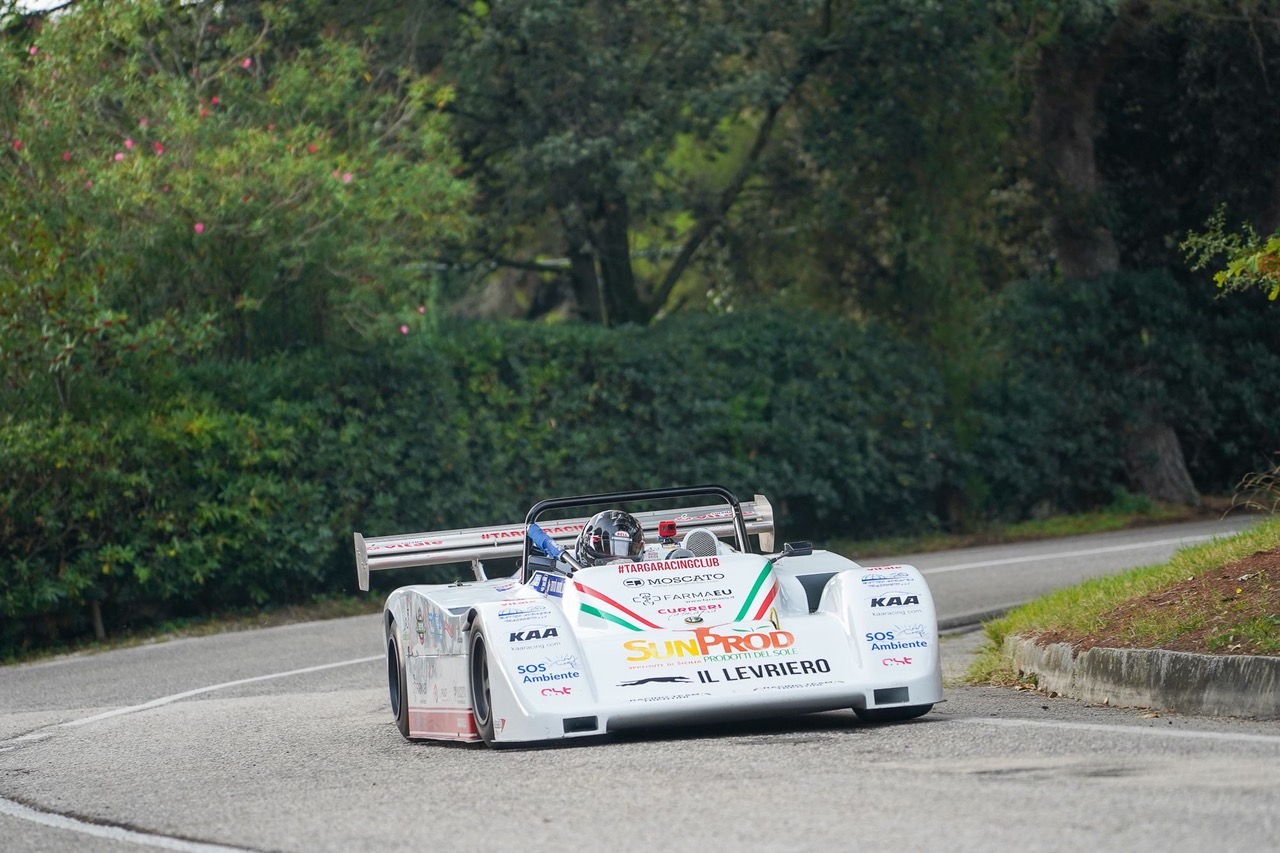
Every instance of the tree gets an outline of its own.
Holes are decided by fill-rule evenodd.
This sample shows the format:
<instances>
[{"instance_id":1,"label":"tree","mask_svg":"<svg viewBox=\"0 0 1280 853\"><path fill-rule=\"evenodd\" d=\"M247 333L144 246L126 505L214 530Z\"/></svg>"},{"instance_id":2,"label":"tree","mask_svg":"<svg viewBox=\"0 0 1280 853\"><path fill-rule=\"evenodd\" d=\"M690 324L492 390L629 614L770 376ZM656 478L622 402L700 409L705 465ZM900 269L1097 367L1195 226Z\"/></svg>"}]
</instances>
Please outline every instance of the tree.
<instances>
[{"instance_id":1,"label":"tree","mask_svg":"<svg viewBox=\"0 0 1280 853\"><path fill-rule=\"evenodd\" d=\"M694 2L690 0L643 0L622 4L592 0L547 0L535 4L504 2L478 4L458 12L458 27L441 69L457 87L455 128L468 172L478 183L485 226L470 258L567 280L582 317L607 324L646 322L664 307L691 261L747 187L784 106L828 52L832 0L797 8L762 2ZM714 181L681 168L695 158L706 172L716 167L714 153L723 153L745 136L734 166ZM650 261L639 268L633 256L641 244L650 251ZM702 156L684 156L691 147Z\"/></svg>"}]
</instances>

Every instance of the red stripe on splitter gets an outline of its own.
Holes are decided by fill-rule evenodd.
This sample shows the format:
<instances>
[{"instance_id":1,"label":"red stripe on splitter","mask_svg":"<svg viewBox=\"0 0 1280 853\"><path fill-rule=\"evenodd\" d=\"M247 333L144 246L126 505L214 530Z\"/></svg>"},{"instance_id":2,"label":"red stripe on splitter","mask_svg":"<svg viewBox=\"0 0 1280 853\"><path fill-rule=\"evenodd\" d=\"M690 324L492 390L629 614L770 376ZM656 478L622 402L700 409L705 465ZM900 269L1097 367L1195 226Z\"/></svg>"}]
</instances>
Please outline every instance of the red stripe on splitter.
<instances>
[{"instance_id":1,"label":"red stripe on splitter","mask_svg":"<svg viewBox=\"0 0 1280 853\"><path fill-rule=\"evenodd\" d=\"M412 736L462 740L476 740L478 737L471 709L435 707L409 707L408 712L410 732Z\"/></svg>"},{"instance_id":2,"label":"red stripe on splitter","mask_svg":"<svg viewBox=\"0 0 1280 853\"><path fill-rule=\"evenodd\" d=\"M615 601L606 595L575 581L574 586L580 592L598 599L605 602L643 624L649 627L661 630L661 626L657 625L624 606Z\"/></svg>"},{"instance_id":3,"label":"red stripe on splitter","mask_svg":"<svg viewBox=\"0 0 1280 853\"><path fill-rule=\"evenodd\" d=\"M775 582L754 617L757 621L763 619L768 609L775 598L778 590L778 584Z\"/></svg>"}]
</instances>

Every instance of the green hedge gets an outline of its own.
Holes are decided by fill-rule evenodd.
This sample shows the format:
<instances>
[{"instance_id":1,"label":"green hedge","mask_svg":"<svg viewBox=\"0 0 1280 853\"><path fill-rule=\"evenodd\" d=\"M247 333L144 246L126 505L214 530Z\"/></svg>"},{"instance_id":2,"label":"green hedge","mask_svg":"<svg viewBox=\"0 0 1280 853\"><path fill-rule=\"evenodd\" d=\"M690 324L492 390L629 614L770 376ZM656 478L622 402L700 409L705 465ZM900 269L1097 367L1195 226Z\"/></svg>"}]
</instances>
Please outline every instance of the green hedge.
<instances>
[{"instance_id":1,"label":"green hedge","mask_svg":"<svg viewBox=\"0 0 1280 853\"><path fill-rule=\"evenodd\" d=\"M45 417L10 394L0 426L0 653L92 632L95 608L108 632L171 618L353 589L352 530L375 535L514 521L545 496L714 481L771 497L784 538L866 538L934 529L956 500L972 504L969 518L1023 518L1040 504L1070 511L1109 501L1124 483L1119 442L1139 415L1167 417L1177 429L1201 489L1222 491L1279 447L1280 341L1274 306L1197 298L1162 274L1121 276L1088 284L1027 283L1005 293L990 321L991 372L971 378L967 407L947 421L957 405L927 352L881 329L813 315L758 314L675 318L645 329L473 322L401 337L365 352L309 351L248 363L207 363L93 388L93 418Z\"/></svg>"},{"instance_id":2,"label":"green hedge","mask_svg":"<svg viewBox=\"0 0 1280 853\"><path fill-rule=\"evenodd\" d=\"M819 533L905 530L926 518L945 469L945 448L931 417L940 405L939 382L921 352L879 331L823 318L763 316L674 320L651 329L470 323L433 335L413 335L365 353L311 352L252 363L198 365L165 382L161 394L91 423L7 419L0 424L3 544L0 548L0 649L88 631L95 601L109 631L135 622L287 599L353 586L350 531L380 534L514 521L543 496L715 481L748 495L761 490L775 502L781 527L791 539Z\"/></svg>"}]
</instances>

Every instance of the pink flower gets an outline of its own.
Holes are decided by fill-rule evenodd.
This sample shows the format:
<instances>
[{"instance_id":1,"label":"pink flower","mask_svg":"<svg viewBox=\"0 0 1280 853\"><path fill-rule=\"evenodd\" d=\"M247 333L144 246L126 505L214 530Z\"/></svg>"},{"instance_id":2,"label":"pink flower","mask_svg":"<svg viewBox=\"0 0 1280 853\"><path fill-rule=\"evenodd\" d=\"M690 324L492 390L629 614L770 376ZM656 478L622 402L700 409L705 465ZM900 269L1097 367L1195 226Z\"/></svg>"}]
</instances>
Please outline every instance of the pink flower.
<instances>
[{"instance_id":1,"label":"pink flower","mask_svg":"<svg viewBox=\"0 0 1280 853\"><path fill-rule=\"evenodd\" d=\"M93 187L93 181L91 180L87 180L84 185L87 190L91 190Z\"/></svg>"},{"instance_id":2,"label":"pink flower","mask_svg":"<svg viewBox=\"0 0 1280 853\"><path fill-rule=\"evenodd\" d=\"M69 161L71 158L71 153L69 152L64 152L61 158L65 161Z\"/></svg>"},{"instance_id":3,"label":"pink flower","mask_svg":"<svg viewBox=\"0 0 1280 853\"><path fill-rule=\"evenodd\" d=\"M38 46L32 45L29 49L29 55L35 56L38 52Z\"/></svg>"},{"instance_id":4,"label":"pink flower","mask_svg":"<svg viewBox=\"0 0 1280 853\"><path fill-rule=\"evenodd\" d=\"M149 123L147 117L142 117L139 121L139 126L143 128L147 127Z\"/></svg>"},{"instance_id":5,"label":"pink flower","mask_svg":"<svg viewBox=\"0 0 1280 853\"><path fill-rule=\"evenodd\" d=\"M247 57L242 61L241 66L242 68L247 69L251 67L252 61L250 58Z\"/></svg>"},{"instance_id":6,"label":"pink flower","mask_svg":"<svg viewBox=\"0 0 1280 853\"><path fill-rule=\"evenodd\" d=\"M23 147L23 143L19 140L14 140L13 145L14 150L21 150Z\"/></svg>"},{"instance_id":7,"label":"pink flower","mask_svg":"<svg viewBox=\"0 0 1280 853\"><path fill-rule=\"evenodd\" d=\"M210 100L211 105L219 105L220 103L218 96L213 96Z\"/></svg>"},{"instance_id":8,"label":"pink flower","mask_svg":"<svg viewBox=\"0 0 1280 853\"><path fill-rule=\"evenodd\" d=\"M425 314L425 306L419 306L417 310L419 314Z\"/></svg>"},{"instance_id":9,"label":"pink flower","mask_svg":"<svg viewBox=\"0 0 1280 853\"><path fill-rule=\"evenodd\" d=\"M131 150L134 146L134 141L130 138L126 138L124 144L126 148Z\"/></svg>"},{"instance_id":10,"label":"pink flower","mask_svg":"<svg viewBox=\"0 0 1280 853\"><path fill-rule=\"evenodd\" d=\"M122 161L125 156L123 152L117 152L114 156L114 161Z\"/></svg>"},{"instance_id":11,"label":"pink flower","mask_svg":"<svg viewBox=\"0 0 1280 853\"><path fill-rule=\"evenodd\" d=\"M409 327L406 325L400 325L400 333L403 335L407 335L409 332Z\"/></svg>"},{"instance_id":12,"label":"pink flower","mask_svg":"<svg viewBox=\"0 0 1280 853\"><path fill-rule=\"evenodd\" d=\"M166 193L170 192L171 187L168 185L164 185L162 188L162 192Z\"/></svg>"},{"instance_id":13,"label":"pink flower","mask_svg":"<svg viewBox=\"0 0 1280 853\"><path fill-rule=\"evenodd\" d=\"M351 183L353 179L353 174L348 172L342 175L342 181L347 184Z\"/></svg>"},{"instance_id":14,"label":"pink flower","mask_svg":"<svg viewBox=\"0 0 1280 853\"><path fill-rule=\"evenodd\" d=\"M157 156L163 155L164 151L164 145L160 142L153 143L153 148Z\"/></svg>"},{"instance_id":15,"label":"pink flower","mask_svg":"<svg viewBox=\"0 0 1280 853\"><path fill-rule=\"evenodd\" d=\"M204 224L200 222L194 223L194 230L196 234L201 234L204 232L205 228Z\"/></svg>"}]
</instances>

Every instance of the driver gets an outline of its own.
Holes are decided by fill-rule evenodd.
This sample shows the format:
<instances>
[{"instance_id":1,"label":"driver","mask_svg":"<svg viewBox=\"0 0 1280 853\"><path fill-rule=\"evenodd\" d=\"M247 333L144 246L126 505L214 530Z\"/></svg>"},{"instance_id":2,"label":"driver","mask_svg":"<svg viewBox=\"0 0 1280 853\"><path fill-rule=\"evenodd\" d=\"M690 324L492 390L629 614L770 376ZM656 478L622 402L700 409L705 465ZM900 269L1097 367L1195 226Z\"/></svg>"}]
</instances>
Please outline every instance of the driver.
<instances>
[{"instance_id":1,"label":"driver","mask_svg":"<svg viewBox=\"0 0 1280 853\"><path fill-rule=\"evenodd\" d=\"M591 518L579 535L574 550L574 556L583 567L602 565L617 561L635 561L643 558L645 547L643 527L634 516L619 510L607 510L598 513Z\"/></svg>"}]
</instances>

